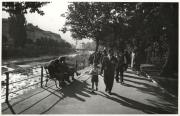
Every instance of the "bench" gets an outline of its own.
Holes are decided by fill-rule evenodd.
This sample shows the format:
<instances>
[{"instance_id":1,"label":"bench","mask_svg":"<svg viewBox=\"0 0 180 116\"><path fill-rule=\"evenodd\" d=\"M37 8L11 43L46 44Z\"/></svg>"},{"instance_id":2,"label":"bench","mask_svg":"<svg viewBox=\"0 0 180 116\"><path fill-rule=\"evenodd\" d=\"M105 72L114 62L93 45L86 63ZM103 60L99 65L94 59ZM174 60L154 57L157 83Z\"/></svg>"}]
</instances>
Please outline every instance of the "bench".
<instances>
[{"instance_id":1,"label":"bench","mask_svg":"<svg viewBox=\"0 0 180 116\"><path fill-rule=\"evenodd\" d=\"M66 81L69 83L71 83L70 79L69 81L69 76L71 76L72 80L76 80L74 79L74 75L75 71L77 76L80 75L80 74L76 72L74 67L72 66L70 67L69 68L69 72L68 73L66 72L63 74L61 75L64 76L68 75L68 78L64 77L63 78L65 79L63 79L61 84L60 82L59 85L62 84L62 87L64 83L63 82ZM49 80L49 79L54 81L57 88L58 88L57 83L57 81L60 81L58 80L57 79L54 75L53 77L49 72L48 67L46 64L44 67L46 74L46 82L45 86L47 87L47 83Z\"/></svg>"},{"instance_id":2,"label":"bench","mask_svg":"<svg viewBox=\"0 0 180 116\"><path fill-rule=\"evenodd\" d=\"M48 70L47 66L44 66L44 67L46 74L46 82L45 87L47 87L47 83L49 80L50 79L54 81L57 88L58 88L57 83L58 80L54 77L50 75Z\"/></svg>"}]
</instances>

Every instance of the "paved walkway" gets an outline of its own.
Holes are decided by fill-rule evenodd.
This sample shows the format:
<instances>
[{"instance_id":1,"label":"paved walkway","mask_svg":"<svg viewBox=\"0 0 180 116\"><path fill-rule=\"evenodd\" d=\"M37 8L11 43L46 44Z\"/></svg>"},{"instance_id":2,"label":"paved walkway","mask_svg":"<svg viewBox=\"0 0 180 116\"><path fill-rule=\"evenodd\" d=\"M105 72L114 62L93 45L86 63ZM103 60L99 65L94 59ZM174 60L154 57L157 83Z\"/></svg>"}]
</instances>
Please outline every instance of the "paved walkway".
<instances>
[{"instance_id":1,"label":"paved walkway","mask_svg":"<svg viewBox=\"0 0 180 116\"><path fill-rule=\"evenodd\" d=\"M88 68L86 68L81 76L76 78L78 79L70 85L62 89L57 89L52 81L48 86L49 87L40 88L33 90L27 94L14 99L8 104L4 103L2 105L2 114L10 114L14 113L19 114L150 114L176 114L178 111L178 107L177 109L178 103L177 98L172 97L162 90L154 83L151 80L144 77L135 75L131 70L128 70L128 73L125 73L125 84L123 85L114 81L114 87L113 85L112 96L103 91L105 87L103 82L103 78L99 76L99 90L93 94L90 91L91 84L90 77L87 73Z\"/></svg>"}]
</instances>

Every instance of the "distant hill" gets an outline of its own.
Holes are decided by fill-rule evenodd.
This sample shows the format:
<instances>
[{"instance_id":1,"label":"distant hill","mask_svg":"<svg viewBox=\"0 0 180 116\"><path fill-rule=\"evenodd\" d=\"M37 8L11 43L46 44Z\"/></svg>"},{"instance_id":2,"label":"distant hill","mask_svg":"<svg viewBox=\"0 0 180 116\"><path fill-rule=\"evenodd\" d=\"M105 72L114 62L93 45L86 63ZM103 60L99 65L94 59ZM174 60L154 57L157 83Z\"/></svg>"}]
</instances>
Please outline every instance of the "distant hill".
<instances>
[{"instance_id":1,"label":"distant hill","mask_svg":"<svg viewBox=\"0 0 180 116\"><path fill-rule=\"evenodd\" d=\"M32 39L34 41L38 40L36 39L44 38L48 38L59 41L59 42L64 41L64 39L63 41L60 35L49 31L45 31L39 28L38 27L31 24L28 24L26 27L27 37L28 39Z\"/></svg>"},{"instance_id":2,"label":"distant hill","mask_svg":"<svg viewBox=\"0 0 180 116\"><path fill-rule=\"evenodd\" d=\"M49 31L45 31L36 26L34 26L34 25L30 23L26 25L27 40L28 39L30 39L34 41L34 42L38 39L43 38L47 38L59 41L60 42L64 42L66 41L62 39L60 35ZM10 36L9 31L9 23L8 19L2 19L2 34L6 39L7 37L7 41L10 43L13 43L13 37Z\"/></svg>"}]
</instances>

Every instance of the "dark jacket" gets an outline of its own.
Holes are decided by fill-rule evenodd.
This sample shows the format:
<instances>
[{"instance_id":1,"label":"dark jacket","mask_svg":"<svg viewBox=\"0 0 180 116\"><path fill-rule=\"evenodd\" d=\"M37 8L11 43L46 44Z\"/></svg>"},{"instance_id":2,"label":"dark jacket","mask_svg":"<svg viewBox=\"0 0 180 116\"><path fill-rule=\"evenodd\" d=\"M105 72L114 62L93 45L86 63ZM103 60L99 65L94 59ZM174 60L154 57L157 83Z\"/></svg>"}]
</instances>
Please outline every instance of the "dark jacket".
<instances>
[{"instance_id":1,"label":"dark jacket","mask_svg":"<svg viewBox=\"0 0 180 116\"><path fill-rule=\"evenodd\" d=\"M117 65L117 59L113 56L109 59L106 55L103 59L102 63L101 72L101 74L104 69L104 73L109 74L114 74L116 63Z\"/></svg>"},{"instance_id":2,"label":"dark jacket","mask_svg":"<svg viewBox=\"0 0 180 116\"><path fill-rule=\"evenodd\" d=\"M127 60L124 54L120 55L117 57L117 63L116 68L120 68L124 67L127 62Z\"/></svg>"}]
</instances>

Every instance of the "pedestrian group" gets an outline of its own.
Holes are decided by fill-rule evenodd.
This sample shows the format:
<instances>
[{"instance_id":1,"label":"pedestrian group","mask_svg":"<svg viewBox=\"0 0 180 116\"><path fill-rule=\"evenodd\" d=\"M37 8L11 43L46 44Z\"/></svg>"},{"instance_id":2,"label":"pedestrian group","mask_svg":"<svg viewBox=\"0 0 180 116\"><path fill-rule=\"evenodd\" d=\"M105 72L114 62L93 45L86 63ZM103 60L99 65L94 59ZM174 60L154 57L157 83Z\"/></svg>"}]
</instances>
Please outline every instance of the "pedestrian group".
<instances>
[{"instance_id":1,"label":"pedestrian group","mask_svg":"<svg viewBox=\"0 0 180 116\"><path fill-rule=\"evenodd\" d=\"M92 88L92 92L97 91L98 91L98 75L101 75L103 78L105 86L105 92L111 93L114 81L115 78L116 82L120 82L123 86L124 82L124 78L123 80L124 72L125 71L127 71L128 67L128 65L130 65L132 69L137 71L137 74L139 74L140 66L140 58L138 57L139 53L135 51L137 50L133 50L131 56L130 53L128 51L120 50L114 52L113 49L109 49L108 52L105 48L104 50L100 52L100 51L95 52L89 56L89 64L91 65L91 69L89 72L89 73L91 76ZM50 61L50 62L46 67L48 70L49 74L51 78L56 78L59 82L59 86L63 87L67 85L67 83L71 83L70 78L71 76L71 80L75 80L74 75L75 73L77 76L81 74L77 72L77 64L74 66L70 67L69 64L66 63L66 57L60 57L60 58ZM93 88L96 87L95 89ZM100 67L100 71L99 69Z\"/></svg>"},{"instance_id":2,"label":"pedestrian group","mask_svg":"<svg viewBox=\"0 0 180 116\"><path fill-rule=\"evenodd\" d=\"M89 59L89 63L92 65L92 69L91 69L90 73L92 76L91 80L92 84L92 92L95 92L93 91L98 90L98 75L102 75L104 80L105 88L105 92L108 92L110 95L111 93L114 81L115 78L116 82L120 82L123 86L124 82L124 78L123 80L124 72L125 71L127 71L128 67L128 66L131 62L131 65L130 65L132 69L137 71L139 75L140 65L138 55L138 53L134 51L132 53L132 57L127 51L121 50L119 50L115 52L111 49L107 51L106 49L101 52L99 51L94 53L90 55ZM102 66L101 67L99 73L98 72L98 65ZM94 84L96 85L96 89L94 89Z\"/></svg>"}]
</instances>

